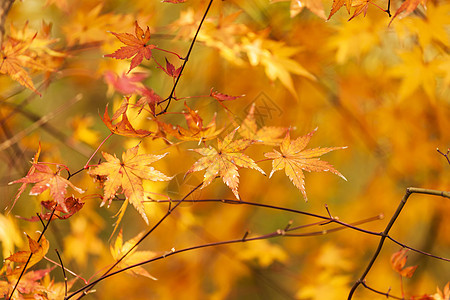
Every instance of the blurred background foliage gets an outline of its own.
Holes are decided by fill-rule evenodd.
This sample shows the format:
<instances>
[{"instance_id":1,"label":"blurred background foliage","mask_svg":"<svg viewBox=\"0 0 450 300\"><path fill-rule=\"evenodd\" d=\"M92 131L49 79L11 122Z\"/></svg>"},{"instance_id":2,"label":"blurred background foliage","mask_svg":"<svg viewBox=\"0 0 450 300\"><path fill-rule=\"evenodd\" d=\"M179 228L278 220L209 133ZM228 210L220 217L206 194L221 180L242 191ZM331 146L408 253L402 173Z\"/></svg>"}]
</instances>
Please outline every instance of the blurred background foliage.
<instances>
[{"instance_id":1,"label":"blurred background foliage","mask_svg":"<svg viewBox=\"0 0 450 300\"><path fill-rule=\"evenodd\" d=\"M240 195L243 200L281 206L326 215L325 205L342 221L351 222L383 214L385 218L361 226L377 232L383 230L407 188L413 186L448 191L450 165L436 150L450 147L450 92L449 25L450 2L443 0L429 1L406 18L397 18L390 26L387 14L370 5L366 17L360 16L347 23L349 16L344 9L325 22L332 4L329 0L323 1L324 10L315 14L306 8L291 18L290 1L271 3L265 0L231 0L214 2L176 91L177 97L208 95L211 88L230 95L246 95L238 100L223 102L232 114L211 97L186 99L189 106L197 111L207 124L217 112L217 126L224 129L221 139L245 118L253 102L255 106L258 125L291 127L291 137L299 137L318 127L309 147L348 146L346 150L332 152L324 158L346 176L347 182L327 173L306 173L306 186L309 202L305 203L300 193L280 171L269 179L252 170L240 170ZM112 71L120 75L129 69L129 60L122 61L103 57L122 46L110 32L134 32L135 19L142 27L149 26L152 34L151 43L184 56L207 5L207 1L191 0L177 5L155 1L24 0L15 2L6 19L6 35L16 34L26 26L30 36L51 24L49 34L54 41L51 45L35 45L63 53L49 57L56 72L37 72L30 74L42 98L5 76L0 76L1 116L1 181L2 207L6 207L19 187L7 183L25 176L40 140L42 148L40 161L63 163L73 172L81 168L109 131L101 120L106 104L116 109L123 98L104 79L105 71ZM301 238L280 238L191 251L144 266L158 281L122 274L103 281L89 298L101 299L344 299L375 250L379 238L348 230L325 235ZM220 203L184 203L138 248L161 253L194 245L242 237L247 230L254 234L263 234L284 228L291 219L294 226L316 222L313 218L267 209ZM54 222L46 235L52 248L58 248L66 267L88 279L113 262L109 247L115 215L122 203L114 202L110 208L99 208L100 199L85 199L85 208L67 220ZM414 248L444 256L450 252L450 202L433 196L413 195L392 230L392 236ZM188 149L197 148L197 142L186 142L169 145L161 139L146 138L141 141L141 152L170 155L155 164L156 169L175 177L170 183L145 183L146 190L179 199L202 181L202 173L184 174L199 156ZM10 215L0 214L0 235L3 257L27 246L25 236L20 233L41 230L40 224L17 219L15 215L29 218L41 209L38 200L46 200L49 195L31 196L23 194ZM414 277L403 280L405 296L432 294L449 280L450 264L410 252L408 265L419 265ZM367 279L369 286L394 295L402 294L399 275L390 267L389 257L400 248L388 242ZM133 71L149 74L144 84L163 97L168 96L174 82L152 61L146 61ZM147 228L134 209L128 209L121 224L125 242ZM192 195L190 199L233 198L231 191L219 179ZM100 150L118 155L139 143L138 139L113 136ZM168 114L159 118L184 126L183 100L171 104ZM72 178L73 183L86 190L85 195L102 193L85 172ZM167 211L167 204L151 202L144 205L152 225ZM256 160L264 160L263 152L273 151L271 146L251 146L245 153ZM150 130L155 124L144 115L133 117L134 127ZM178 68L182 62L167 53L154 51L154 58L162 64L166 56ZM360 287L354 299L386 299ZM269 161L258 163L268 173L272 169ZM50 277L63 281L59 270L54 270ZM35 125L41 117L47 118L46 123ZM402 1L393 1L392 6L397 9ZM49 252L48 257L56 261L56 254ZM376 1L383 8L387 3ZM17 134L17 143L10 143Z\"/></svg>"}]
</instances>

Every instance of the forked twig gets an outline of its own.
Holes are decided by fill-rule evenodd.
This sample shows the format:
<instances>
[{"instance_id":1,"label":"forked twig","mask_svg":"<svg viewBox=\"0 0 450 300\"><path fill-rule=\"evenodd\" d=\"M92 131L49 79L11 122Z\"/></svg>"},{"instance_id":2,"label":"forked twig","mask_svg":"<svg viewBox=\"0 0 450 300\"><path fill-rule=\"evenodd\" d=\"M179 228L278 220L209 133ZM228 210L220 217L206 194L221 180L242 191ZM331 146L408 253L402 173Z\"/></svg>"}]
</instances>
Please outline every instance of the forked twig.
<instances>
[{"instance_id":1,"label":"forked twig","mask_svg":"<svg viewBox=\"0 0 450 300\"><path fill-rule=\"evenodd\" d=\"M348 300L352 299L353 295L360 284L364 285L365 279L379 255L385 241L389 236L389 232L399 216L402 210L411 194L415 193L431 195L444 197L446 198L450 198L450 192L419 188L411 187L407 188L405 194L401 200L394 214L391 218L385 229L381 234L380 240L378 246L369 263L363 273L359 278L353 285L348 296Z\"/></svg>"}]
</instances>

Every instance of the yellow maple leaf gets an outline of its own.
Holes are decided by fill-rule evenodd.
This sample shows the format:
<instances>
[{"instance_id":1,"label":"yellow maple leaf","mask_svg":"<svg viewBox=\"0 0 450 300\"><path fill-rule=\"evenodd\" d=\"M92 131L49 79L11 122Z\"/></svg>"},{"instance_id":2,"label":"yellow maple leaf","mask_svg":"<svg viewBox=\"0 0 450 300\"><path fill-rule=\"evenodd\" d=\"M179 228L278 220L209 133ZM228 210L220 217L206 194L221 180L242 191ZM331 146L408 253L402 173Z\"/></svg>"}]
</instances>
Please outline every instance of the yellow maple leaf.
<instances>
[{"instance_id":1,"label":"yellow maple leaf","mask_svg":"<svg viewBox=\"0 0 450 300\"><path fill-rule=\"evenodd\" d=\"M271 265L274 261L285 262L288 260L288 255L283 248L276 244L272 244L266 240L258 240L251 243L246 243L244 249L238 252L238 256L240 259L249 261L250 260L256 259L258 263L261 267L265 268Z\"/></svg>"},{"instance_id":2,"label":"yellow maple leaf","mask_svg":"<svg viewBox=\"0 0 450 300\"><path fill-rule=\"evenodd\" d=\"M279 170L285 169L285 173L296 187L302 192L305 201L307 201L307 197L304 182L304 177L303 170L310 172L312 171L319 172L329 171L339 176L345 180L345 177L330 164L328 162L320 160L318 157L331 151L340 149L344 149L347 147L331 147L323 148L305 149L315 131L316 132L317 128L305 136L297 138L291 142L289 130L280 146L280 153L276 150L263 154L268 158L272 159L272 170L269 176L270 178L273 174L273 173Z\"/></svg>"},{"instance_id":3,"label":"yellow maple leaf","mask_svg":"<svg viewBox=\"0 0 450 300\"><path fill-rule=\"evenodd\" d=\"M259 129L255 119L255 104L253 103L246 118L244 120L241 125L238 129L238 132L243 138L255 141L255 143L260 143L268 145L278 145L281 141L280 136L285 133L287 129L282 127L268 126L264 126Z\"/></svg>"},{"instance_id":4,"label":"yellow maple leaf","mask_svg":"<svg viewBox=\"0 0 450 300\"><path fill-rule=\"evenodd\" d=\"M325 20L327 19L324 10L322 0L290 0L290 15L291 17L292 18L299 14L305 7L317 16ZM289 0L272 0L271 3L273 3L285 1L289 1Z\"/></svg>"},{"instance_id":5,"label":"yellow maple leaf","mask_svg":"<svg viewBox=\"0 0 450 300\"><path fill-rule=\"evenodd\" d=\"M398 93L399 99L403 100L413 94L417 89L422 88L431 101L435 102L436 82L436 77L443 73L441 69L441 60L439 56L428 60L424 55L423 50L416 46L412 51L409 51L399 54L403 62L393 67L389 72L391 76L402 80Z\"/></svg>"},{"instance_id":6,"label":"yellow maple leaf","mask_svg":"<svg viewBox=\"0 0 450 300\"><path fill-rule=\"evenodd\" d=\"M154 181L167 181L172 179L149 165L159 160L167 154L159 155L146 154L138 155L139 144L122 154L122 161L116 157L104 152L102 153L106 161L89 171L90 175L95 176L106 176L106 180L103 184L104 188L104 195L101 207L108 201L110 206L112 200L120 187L126 198L120 210L116 228L124 214L128 201L132 204L141 215L145 222L148 224L148 219L146 215L142 201L144 201L144 191L142 183L143 179Z\"/></svg>"},{"instance_id":7,"label":"yellow maple leaf","mask_svg":"<svg viewBox=\"0 0 450 300\"><path fill-rule=\"evenodd\" d=\"M119 259L125 254L141 239L145 232L142 232L133 238L129 240L124 243L123 240L122 228L119 232L114 244L110 246L110 251L115 260ZM116 267L125 267L148 260L156 256L155 252L149 251L136 251L135 247ZM140 275L154 280L158 280L151 275L142 267L138 266L130 269L125 272L135 275Z\"/></svg>"},{"instance_id":8,"label":"yellow maple leaf","mask_svg":"<svg viewBox=\"0 0 450 300\"><path fill-rule=\"evenodd\" d=\"M291 74L299 75L312 80L316 80L315 76L305 69L302 65L291 57L300 51L300 48L288 46L283 42L267 39L262 36L258 36L253 33L251 33L242 39L242 49L247 54L249 61L252 66L262 65L265 69L266 74L270 80L275 81L277 78L296 98L297 96Z\"/></svg>"},{"instance_id":9,"label":"yellow maple leaf","mask_svg":"<svg viewBox=\"0 0 450 300\"><path fill-rule=\"evenodd\" d=\"M254 143L252 140L244 139L240 139L232 141L237 130L235 129L222 140L218 139L218 145L217 149L210 146L206 148L191 149L194 151L204 156L194 163L194 165L190 168L186 174L206 169L203 182L202 189L207 186L218 176L222 177L223 181L233 192L237 199L240 199L238 191L239 179L238 167L250 168L257 170L263 174L265 174L263 170L249 157L241 152Z\"/></svg>"}]
</instances>

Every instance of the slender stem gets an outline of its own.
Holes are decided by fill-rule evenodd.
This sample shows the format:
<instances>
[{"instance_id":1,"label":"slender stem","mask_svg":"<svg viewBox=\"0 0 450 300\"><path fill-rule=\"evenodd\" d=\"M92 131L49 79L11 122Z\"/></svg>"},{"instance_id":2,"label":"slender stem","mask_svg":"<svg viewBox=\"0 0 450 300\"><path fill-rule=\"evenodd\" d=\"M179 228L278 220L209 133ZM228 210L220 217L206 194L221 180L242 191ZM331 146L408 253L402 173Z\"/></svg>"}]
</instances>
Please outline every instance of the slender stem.
<instances>
[{"instance_id":1,"label":"slender stem","mask_svg":"<svg viewBox=\"0 0 450 300\"><path fill-rule=\"evenodd\" d=\"M156 47L154 49L169 53L174 55L178 57L180 60L184 60L185 59L176 53L168 50L167 50Z\"/></svg>"},{"instance_id":2,"label":"slender stem","mask_svg":"<svg viewBox=\"0 0 450 300\"><path fill-rule=\"evenodd\" d=\"M225 199L205 199L197 200L171 200L169 201L175 203L180 201L187 202L194 202L192 203L201 202L219 202L227 204L240 205L246 205L266 208L275 210L279 210L299 214L304 215L323 220L327 223L334 223L368 234L377 236L381 236L381 233L379 233L363 229L341 221L335 218L331 218L329 217L294 209L276 206L267 204L252 202L245 201L241 200ZM151 200L154 202L164 203L165 202L170 202L167 200ZM384 216L380 215L374 218L380 219Z\"/></svg>"},{"instance_id":3,"label":"slender stem","mask_svg":"<svg viewBox=\"0 0 450 300\"><path fill-rule=\"evenodd\" d=\"M450 259L443 257L437 256L424 251L419 250L411 247L405 244L399 242L390 236L387 236L388 239L402 247L421 254L427 256L431 257L448 262L450 262Z\"/></svg>"},{"instance_id":4,"label":"slender stem","mask_svg":"<svg viewBox=\"0 0 450 300\"><path fill-rule=\"evenodd\" d=\"M66 275L64 266L60 255L58 250L56 248L55 251L57 255L60 262L62 271L63 273L65 288L65 294L63 295L67 296L68 289L67 284L67 277Z\"/></svg>"},{"instance_id":5,"label":"slender stem","mask_svg":"<svg viewBox=\"0 0 450 300\"><path fill-rule=\"evenodd\" d=\"M196 41L198 35L204 21L205 20L213 1L214 0L210 0L210 1L204 14L197 29L197 30L191 43L189 49L182 66L180 72L179 76L177 77L170 94L166 99L160 102L161 103L167 101L167 104L165 108L159 113L156 115L160 115L166 113L170 104L172 99L174 99L175 90L177 86L185 67L188 61L194 45Z\"/></svg>"},{"instance_id":6,"label":"slender stem","mask_svg":"<svg viewBox=\"0 0 450 300\"><path fill-rule=\"evenodd\" d=\"M105 142L115 133L111 132L100 144L88 160L84 167L84 169L87 169L89 167L89 163ZM73 174L72 175L72 176L80 172L81 171L78 171Z\"/></svg>"},{"instance_id":7,"label":"slender stem","mask_svg":"<svg viewBox=\"0 0 450 300\"><path fill-rule=\"evenodd\" d=\"M450 160L449 156L450 152L450 147L445 154L441 151L438 149L437 150L438 153L444 156L449 164L450 164Z\"/></svg>"},{"instance_id":8,"label":"slender stem","mask_svg":"<svg viewBox=\"0 0 450 300\"><path fill-rule=\"evenodd\" d=\"M64 267L64 270L76 277L83 281L86 285L88 282L88 281L82 277L77 274L66 267ZM61 265L45 256L44 255L44 259L45 259L51 263L59 267L62 267L62 265Z\"/></svg>"},{"instance_id":9,"label":"slender stem","mask_svg":"<svg viewBox=\"0 0 450 300\"><path fill-rule=\"evenodd\" d=\"M371 291L377 294L379 294L385 296L387 298L391 298L395 299L404 300L405 298L400 297L391 295L390 296L389 291L385 293L377 290L373 288L368 286L365 282L360 283L366 288Z\"/></svg>"}]
</instances>

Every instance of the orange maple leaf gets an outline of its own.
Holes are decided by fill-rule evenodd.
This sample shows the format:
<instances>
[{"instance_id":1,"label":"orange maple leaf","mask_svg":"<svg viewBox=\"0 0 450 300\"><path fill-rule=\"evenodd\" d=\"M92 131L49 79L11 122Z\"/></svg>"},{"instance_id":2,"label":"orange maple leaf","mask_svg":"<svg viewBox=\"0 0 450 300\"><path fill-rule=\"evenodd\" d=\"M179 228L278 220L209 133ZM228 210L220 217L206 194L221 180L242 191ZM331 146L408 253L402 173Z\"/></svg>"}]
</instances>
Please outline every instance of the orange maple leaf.
<instances>
[{"instance_id":1,"label":"orange maple leaf","mask_svg":"<svg viewBox=\"0 0 450 300\"><path fill-rule=\"evenodd\" d=\"M42 163L33 163L33 164L30 170L26 176L22 178L9 183L9 184L20 183L26 183L24 184L34 183L35 184L30 191L30 195L37 195L43 192L48 189L54 201L56 201L61 208L65 213L69 212L66 206L65 201L66 190L67 186L71 187L79 193L83 193L84 191L74 185L68 180L64 178L59 175L62 165L58 165L56 172L52 170L49 166ZM19 193L23 193L23 184L19 192ZM64 165L63 168L68 169ZM30 171L33 169L34 167L34 171Z\"/></svg>"},{"instance_id":2,"label":"orange maple leaf","mask_svg":"<svg viewBox=\"0 0 450 300\"><path fill-rule=\"evenodd\" d=\"M120 187L126 199L120 209L117 224L119 224L128 203L131 203L141 215L145 222L148 224L148 219L146 215L142 201L144 201L144 190L142 180L145 179L153 181L167 181L172 179L149 165L159 160L167 154L159 155L146 154L138 155L139 144L122 154L122 162L117 157L104 152L101 154L107 160L88 172L92 176L107 176L106 180L103 183L104 191L104 195L101 207L109 200L108 207L115 196Z\"/></svg>"},{"instance_id":3,"label":"orange maple leaf","mask_svg":"<svg viewBox=\"0 0 450 300\"><path fill-rule=\"evenodd\" d=\"M402 4L397 10L389 23L388 27L393 21L400 13L405 12L405 16L409 14L416 9L419 4L421 4L425 7L427 0L407 0L402 3Z\"/></svg>"},{"instance_id":4,"label":"orange maple leaf","mask_svg":"<svg viewBox=\"0 0 450 300\"><path fill-rule=\"evenodd\" d=\"M32 42L37 33L31 40L20 42L10 39L4 42L1 47L0 66L0 73L9 75L12 79L18 82L22 85L31 90L40 96L42 95L36 90L31 78L27 72L24 68L31 59L30 57L26 56L26 51Z\"/></svg>"},{"instance_id":5,"label":"orange maple leaf","mask_svg":"<svg viewBox=\"0 0 450 300\"><path fill-rule=\"evenodd\" d=\"M238 167L250 168L258 171L265 175L265 172L249 157L241 152L255 142L247 139L240 139L232 141L236 131L235 129L222 140L218 139L218 143L217 150L213 147L193 149L192 150L204 156L194 163L193 165L186 174L206 169L203 182L202 189L207 186L218 176L222 177L223 181L233 192L237 199L240 199L238 191L239 179Z\"/></svg>"},{"instance_id":6,"label":"orange maple leaf","mask_svg":"<svg viewBox=\"0 0 450 300\"><path fill-rule=\"evenodd\" d=\"M49 243L43 235L40 242L34 240L27 234L29 246L30 251L20 251L13 254L5 259L18 264L16 268L10 271L7 275L11 275L20 274L26 265L28 269L40 261L45 255L48 251L49 247Z\"/></svg>"},{"instance_id":7,"label":"orange maple leaf","mask_svg":"<svg viewBox=\"0 0 450 300\"><path fill-rule=\"evenodd\" d=\"M186 129L178 125L173 125L158 121L158 124L161 130L170 135L180 140L187 141L198 141L200 142L210 140L215 138L221 133L223 129L216 130L216 126L215 115L211 121L207 125L203 125L203 120L197 111L192 110L185 102L185 106L187 111L183 112L188 128Z\"/></svg>"},{"instance_id":8,"label":"orange maple leaf","mask_svg":"<svg viewBox=\"0 0 450 300\"><path fill-rule=\"evenodd\" d=\"M313 171L317 172L328 171L337 175L346 180L345 177L330 164L328 162L320 160L318 157L331 151L340 149L344 149L347 147L331 147L323 148L305 149L315 131L316 132L317 128L305 136L303 136L298 138L291 142L289 130L280 146L280 151L269 152L264 154L267 158L273 159L272 164L272 170L269 176L270 178L277 170L285 169L285 173L296 187L302 192L305 201L307 201L307 197L304 182L304 175L303 170L310 172Z\"/></svg>"},{"instance_id":9,"label":"orange maple leaf","mask_svg":"<svg viewBox=\"0 0 450 300\"><path fill-rule=\"evenodd\" d=\"M355 7L355 10L353 14L349 19L348 21L349 21L356 17L362 13L363 13L365 17L367 12L368 7L371 2L371 0L354 0L353 4L352 2L352 7Z\"/></svg>"},{"instance_id":10,"label":"orange maple leaf","mask_svg":"<svg viewBox=\"0 0 450 300\"><path fill-rule=\"evenodd\" d=\"M402 276L404 277L408 277L408 278L412 277L414 273L418 266L412 266L404 268L405 265L407 260L407 255L406 255L408 251L409 250L404 248L395 253L391 256L391 265L394 270Z\"/></svg>"},{"instance_id":11,"label":"orange maple leaf","mask_svg":"<svg viewBox=\"0 0 450 300\"><path fill-rule=\"evenodd\" d=\"M255 104L253 103L246 118L244 120L238 130L238 132L243 138L252 140L256 143L260 143L268 145L278 145L282 140L278 138L285 133L287 129L282 127L268 126L264 126L258 129L258 126L255 119Z\"/></svg>"},{"instance_id":12,"label":"orange maple leaf","mask_svg":"<svg viewBox=\"0 0 450 300\"><path fill-rule=\"evenodd\" d=\"M345 5L347 9L348 13L350 13L350 9L352 5L352 0L333 0L333 2L331 10L327 20L329 20L339 9Z\"/></svg>"},{"instance_id":13,"label":"orange maple leaf","mask_svg":"<svg viewBox=\"0 0 450 300\"><path fill-rule=\"evenodd\" d=\"M138 24L137 20L135 23L135 37L131 34L127 33L118 33L110 32L114 35L123 43L128 46L121 47L113 53L105 55L105 57L110 57L118 59L124 59L133 57L132 62L131 60L130 68L127 73L139 65L142 61L144 57L148 60L152 58L152 49L156 48L156 46L151 44L147 45L150 39L150 31L148 25L145 34L143 30Z\"/></svg>"},{"instance_id":14,"label":"orange maple leaf","mask_svg":"<svg viewBox=\"0 0 450 300\"><path fill-rule=\"evenodd\" d=\"M121 106L114 114L111 119L108 113L108 104L105 108L105 112L102 120L107 127L109 128L112 133L124 136L131 137L139 137L137 138L145 137L151 134L152 132L146 130L140 129L134 129L128 119L126 112L129 104L127 98L125 98ZM121 121L115 124L111 123L116 120L121 115L122 117Z\"/></svg>"}]
</instances>

